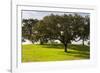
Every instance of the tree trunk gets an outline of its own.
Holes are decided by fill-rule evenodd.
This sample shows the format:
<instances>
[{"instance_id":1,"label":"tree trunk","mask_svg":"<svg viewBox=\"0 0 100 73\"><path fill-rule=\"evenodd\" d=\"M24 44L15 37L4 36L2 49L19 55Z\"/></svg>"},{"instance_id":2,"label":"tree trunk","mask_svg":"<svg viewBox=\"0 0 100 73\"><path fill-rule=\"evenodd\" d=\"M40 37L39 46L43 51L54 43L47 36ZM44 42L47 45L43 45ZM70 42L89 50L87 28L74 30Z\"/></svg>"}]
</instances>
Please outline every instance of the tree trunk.
<instances>
[{"instance_id":1,"label":"tree trunk","mask_svg":"<svg viewBox=\"0 0 100 73\"><path fill-rule=\"evenodd\" d=\"M32 29L30 29L29 32L29 38L32 42Z\"/></svg>"},{"instance_id":2,"label":"tree trunk","mask_svg":"<svg viewBox=\"0 0 100 73\"><path fill-rule=\"evenodd\" d=\"M64 44L65 48L65 52L67 52L67 44Z\"/></svg>"},{"instance_id":3,"label":"tree trunk","mask_svg":"<svg viewBox=\"0 0 100 73\"><path fill-rule=\"evenodd\" d=\"M84 47L84 39L83 37L82 44Z\"/></svg>"},{"instance_id":4,"label":"tree trunk","mask_svg":"<svg viewBox=\"0 0 100 73\"><path fill-rule=\"evenodd\" d=\"M44 45L42 44L44 43L42 37L40 40L40 45Z\"/></svg>"},{"instance_id":5,"label":"tree trunk","mask_svg":"<svg viewBox=\"0 0 100 73\"><path fill-rule=\"evenodd\" d=\"M43 45L43 41L40 41L40 45Z\"/></svg>"}]
</instances>

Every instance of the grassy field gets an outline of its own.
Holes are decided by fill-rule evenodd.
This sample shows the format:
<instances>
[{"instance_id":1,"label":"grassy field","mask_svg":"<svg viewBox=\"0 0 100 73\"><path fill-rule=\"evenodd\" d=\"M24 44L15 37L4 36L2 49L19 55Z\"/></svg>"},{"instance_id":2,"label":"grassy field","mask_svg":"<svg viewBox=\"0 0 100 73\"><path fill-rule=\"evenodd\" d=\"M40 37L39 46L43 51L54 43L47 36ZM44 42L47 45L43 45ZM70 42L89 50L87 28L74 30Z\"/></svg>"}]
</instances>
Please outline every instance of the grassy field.
<instances>
[{"instance_id":1,"label":"grassy field","mask_svg":"<svg viewBox=\"0 0 100 73\"><path fill-rule=\"evenodd\" d=\"M71 60L78 60L89 59L90 57L90 48L88 46L76 45L69 45L68 47L68 51L66 54L64 51L64 46L60 44L55 44L57 45L51 44L53 45L48 44L42 45L37 45L31 44L29 45L22 45L22 62L35 62L50 61L56 61Z\"/></svg>"}]
</instances>

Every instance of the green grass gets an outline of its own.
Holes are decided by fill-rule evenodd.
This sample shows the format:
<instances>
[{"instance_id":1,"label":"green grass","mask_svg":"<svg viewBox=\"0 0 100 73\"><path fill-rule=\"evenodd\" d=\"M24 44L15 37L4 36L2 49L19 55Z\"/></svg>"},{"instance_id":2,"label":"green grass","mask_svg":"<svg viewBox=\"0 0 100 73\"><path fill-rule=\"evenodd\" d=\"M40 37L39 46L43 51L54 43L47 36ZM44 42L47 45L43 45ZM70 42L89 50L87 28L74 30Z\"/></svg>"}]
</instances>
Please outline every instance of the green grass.
<instances>
[{"instance_id":1,"label":"green grass","mask_svg":"<svg viewBox=\"0 0 100 73\"><path fill-rule=\"evenodd\" d=\"M22 45L22 62L35 62L50 61L59 61L70 60L74 60L89 59L90 57L90 48L88 46L76 45L68 45L68 51L66 54L64 51L64 46L61 44L51 44L53 45L48 44L42 45L37 45L32 44L28 45Z\"/></svg>"}]
</instances>

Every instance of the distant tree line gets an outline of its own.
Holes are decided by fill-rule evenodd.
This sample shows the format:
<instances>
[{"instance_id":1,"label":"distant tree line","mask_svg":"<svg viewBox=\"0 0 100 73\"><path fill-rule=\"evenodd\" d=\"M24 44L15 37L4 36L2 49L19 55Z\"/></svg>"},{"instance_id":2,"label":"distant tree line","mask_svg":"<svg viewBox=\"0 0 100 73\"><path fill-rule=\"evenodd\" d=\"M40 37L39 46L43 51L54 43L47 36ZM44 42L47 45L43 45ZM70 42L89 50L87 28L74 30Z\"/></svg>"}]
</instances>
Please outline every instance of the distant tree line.
<instances>
[{"instance_id":1,"label":"distant tree line","mask_svg":"<svg viewBox=\"0 0 100 73\"><path fill-rule=\"evenodd\" d=\"M77 14L70 14L56 15L52 14L44 17L42 20L34 19L23 19L22 22L22 37L26 38L30 40L34 43L35 42L40 41L40 44L46 43L50 40L58 40L63 44L65 48L65 52L67 52L67 49L68 43L71 43L71 41L77 41L82 40L84 46L84 41L88 40L90 35L90 19L88 15L87 16L83 16L76 13Z\"/></svg>"}]
</instances>

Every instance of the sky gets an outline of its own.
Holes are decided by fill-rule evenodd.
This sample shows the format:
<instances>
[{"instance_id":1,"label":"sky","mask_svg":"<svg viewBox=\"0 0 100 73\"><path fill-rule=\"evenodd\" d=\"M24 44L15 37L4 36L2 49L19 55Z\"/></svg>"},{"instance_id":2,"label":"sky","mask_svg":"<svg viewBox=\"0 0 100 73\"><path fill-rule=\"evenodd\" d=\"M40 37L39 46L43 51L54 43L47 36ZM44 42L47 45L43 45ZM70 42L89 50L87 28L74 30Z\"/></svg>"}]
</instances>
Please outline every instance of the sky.
<instances>
[{"instance_id":1,"label":"sky","mask_svg":"<svg viewBox=\"0 0 100 73\"><path fill-rule=\"evenodd\" d=\"M70 14L75 14L73 13L69 12L71 13L65 12L67 13L59 12L52 12L40 11L31 11L23 10L22 13L22 19L32 19L30 18L35 19L36 19L40 20L44 18L42 17L44 17L51 14L57 15ZM89 13L77 13L80 15L85 16L89 15Z\"/></svg>"}]
</instances>

